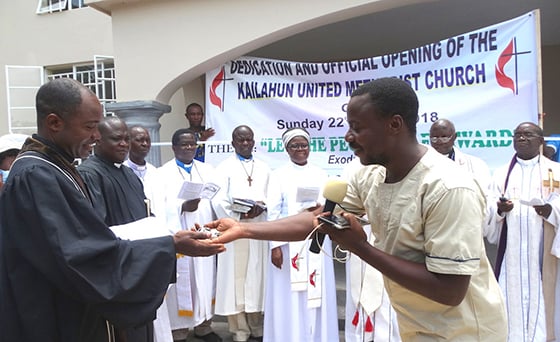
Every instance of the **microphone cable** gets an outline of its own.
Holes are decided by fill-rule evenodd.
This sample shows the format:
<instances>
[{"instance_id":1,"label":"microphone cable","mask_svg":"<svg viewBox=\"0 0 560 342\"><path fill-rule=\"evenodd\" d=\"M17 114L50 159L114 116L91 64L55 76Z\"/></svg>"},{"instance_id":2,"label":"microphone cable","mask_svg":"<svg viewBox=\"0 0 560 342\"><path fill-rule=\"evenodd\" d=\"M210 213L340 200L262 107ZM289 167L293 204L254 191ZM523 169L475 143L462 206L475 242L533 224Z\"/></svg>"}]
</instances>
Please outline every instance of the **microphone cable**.
<instances>
[{"instance_id":1,"label":"microphone cable","mask_svg":"<svg viewBox=\"0 0 560 342\"><path fill-rule=\"evenodd\" d=\"M345 263L349 260L351 253L348 251L343 249L337 244L332 255L324 249L323 250L323 245L318 243L319 249L320 247L320 252L324 253L329 258L340 263ZM313 229L307 236L305 239L306 243L302 245L299 254L298 261L301 256L305 248L307 248L313 239L312 238L313 234L315 234L318 229L325 223L321 222L316 226ZM340 252L344 256L339 257L336 255Z\"/></svg>"}]
</instances>

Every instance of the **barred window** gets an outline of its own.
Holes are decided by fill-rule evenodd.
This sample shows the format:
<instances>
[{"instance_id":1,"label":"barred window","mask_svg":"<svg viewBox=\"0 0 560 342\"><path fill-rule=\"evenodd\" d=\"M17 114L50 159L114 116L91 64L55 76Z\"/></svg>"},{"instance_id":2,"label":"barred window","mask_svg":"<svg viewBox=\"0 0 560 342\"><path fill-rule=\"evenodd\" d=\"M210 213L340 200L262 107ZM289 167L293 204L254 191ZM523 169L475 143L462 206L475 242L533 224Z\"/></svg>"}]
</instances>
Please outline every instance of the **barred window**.
<instances>
[{"instance_id":1,"label":"barred window","mask_svg":"<svg viewBox=\"0 0 560 342\"><path fill-rule=\"evenodd\" d=\"M86 7L83 0L38 0L37 14L51 13L58 12Z\"/></svg>"}]
</instances>

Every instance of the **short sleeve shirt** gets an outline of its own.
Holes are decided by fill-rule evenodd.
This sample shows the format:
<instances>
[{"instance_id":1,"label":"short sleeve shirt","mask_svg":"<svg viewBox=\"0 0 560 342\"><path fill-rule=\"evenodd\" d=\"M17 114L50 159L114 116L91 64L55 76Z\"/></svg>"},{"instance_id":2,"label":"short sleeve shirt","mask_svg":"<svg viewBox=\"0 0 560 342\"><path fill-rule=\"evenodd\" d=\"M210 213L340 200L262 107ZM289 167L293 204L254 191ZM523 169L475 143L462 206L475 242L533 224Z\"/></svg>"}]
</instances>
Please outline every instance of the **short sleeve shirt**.
<instances>
[{"instance_id":1,"label":"short sleeve shirt","mask_svg":"<svg viewBox=\"0 0 560 342\"><path fill-rule=\"evenodd\" d=\"M438 303L403 287L385 277L385 286L398 316L400 332L404 341L501 341L506 339L507 327L502 295L492 272L483 246L482 227L485 210L484 196L470 174L429 147L427 152L403 180L397 183L384 184L385 172L384 167L365 167L356 172L350 180L349 190L344 206L350 209L367 211L373 233L377 238L375 246L388 253L407 260L425 264L429 271L442 274L471 275L471 282L464 300L457 306L449 306Z\"/></svg>"}]
</instances>

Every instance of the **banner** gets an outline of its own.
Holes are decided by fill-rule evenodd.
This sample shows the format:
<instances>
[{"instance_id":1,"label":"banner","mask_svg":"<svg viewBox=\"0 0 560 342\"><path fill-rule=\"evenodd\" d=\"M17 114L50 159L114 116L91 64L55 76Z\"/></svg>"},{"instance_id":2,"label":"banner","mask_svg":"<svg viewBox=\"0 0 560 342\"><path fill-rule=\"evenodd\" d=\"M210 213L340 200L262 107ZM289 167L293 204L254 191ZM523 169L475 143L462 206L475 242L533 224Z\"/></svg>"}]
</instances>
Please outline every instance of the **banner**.
<instances>
[{"instance_id":1,"label":"banner","mask_svg":"<svg viewBox=\"0 0 560 342\"><path fill-rule=\"evenodd\" d=\"M538 123L538 53L535 11L512 20L405 51L357 60L316 63L307 63L247 57L236 59L206 74L206 126L215 128L216 136L206 143L206 161L215 165L234 151L230 143L232 130L239 125L248 125L255 133L255 156L267 162L273 169L290 160L281 143L281 135L287 128L302 127L307 129L311 136L309 161L336 175L355 157L344 139L347 130L346 107L352 91L362 84L379 77L397 77L409 83L417 93L419 101L418 141L429 145L429 130L432 123L441 118L449 119L455 124L457 135L456 146L466 153L478 156L487 162L491 170L510 161L514 152L512 144L513 130L519 123L527 121Z\"/></svg>"}]
</instances>

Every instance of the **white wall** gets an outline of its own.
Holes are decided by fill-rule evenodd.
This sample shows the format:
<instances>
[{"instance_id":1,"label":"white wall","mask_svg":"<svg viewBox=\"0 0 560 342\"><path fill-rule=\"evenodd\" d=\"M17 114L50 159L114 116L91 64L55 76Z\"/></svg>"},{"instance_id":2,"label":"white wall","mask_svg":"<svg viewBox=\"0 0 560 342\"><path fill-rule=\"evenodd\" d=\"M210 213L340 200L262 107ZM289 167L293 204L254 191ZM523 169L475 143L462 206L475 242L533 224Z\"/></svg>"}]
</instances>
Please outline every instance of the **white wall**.
<instances>
[{"instance_id":1,"label":"white wall","mask_svg":"<svg viewBox=\"0 0 560 342\"><path fill-rule=\"evenodd\" d=\"M81 63L81 62L92 61L95 54L106 55L113 55L113 47L111 17L92 8L84 8L50 14L36 14L38 1L31 0L17 1L11 1L1 0L0 6L0 135L8 132L6 93L6 84L5 65L46 66Z\"/></svg>"}]
</instances>

